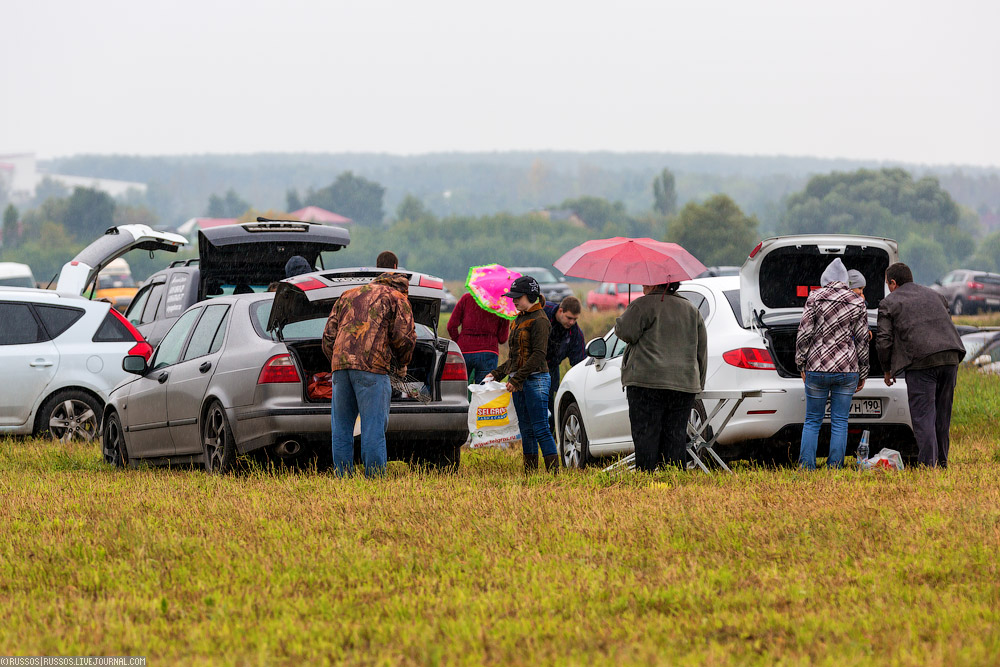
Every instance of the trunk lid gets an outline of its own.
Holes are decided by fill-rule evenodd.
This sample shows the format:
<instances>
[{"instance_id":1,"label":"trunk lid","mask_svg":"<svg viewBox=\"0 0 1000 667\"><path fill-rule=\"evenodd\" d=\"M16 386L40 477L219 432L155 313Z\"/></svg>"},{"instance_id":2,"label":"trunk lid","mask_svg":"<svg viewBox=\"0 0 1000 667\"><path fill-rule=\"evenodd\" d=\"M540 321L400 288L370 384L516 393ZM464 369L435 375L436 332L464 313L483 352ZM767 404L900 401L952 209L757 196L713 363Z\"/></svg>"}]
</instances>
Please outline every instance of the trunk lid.
<instances>
[{"instance_id":1,"label":"trunk lid","mask_svg":"<svg viewBox=\"0 0 1000 667\"><path fill-rule=\"evenodd\" d=\"M810 291L819 287L820 277L830 262L839 257L847 268L859 270L865 277L867 283L864 293L870 320L876 316L879 303L886 293L884 274L889 265L898 261L898 247L895 241L884 238L849 235L802 235L769 238L761 242L752 252L740 270L740 293L742 325L748 328L771 324L797 322Z\"/></svg>"},{"instance_id":2,"label":"trunk lid","mask_svg":"<svg viewBox=\"0 0 1000 667\"><path fill-rule=\"evenodd\" d=\"M198 235L200 278L203 287L200 294L205 295L209 290L203 286L211 284L235 284L266 285L285 278L285 265L292 256L301 256L314 268L321 252L338 251L350 243L349 233L346 229L303 222L259 220L255 222L221 226L200 230Z\"/></svg>"},{"instance_id":3,"label":"trunk lid","mask_svg":"<svg viewBox=\"0 0 1000 667\"><path fill-rule=\"evenodd\" d=\"M307 274L282 281L276 290L266 329L274 332L283 339L283 328L290 324L307 320L328 317L334 303L345 291L369 283L385 271L380 269L357 268ZM441 280L422 274L400 270L395 272L407 275L410 282L408 298L411 305L415 322L429 328L436 338L443 287Z\"/></svg>"},{"instance_id":4,"label":"trunk lid","mask_svg":"<svg viewBox=\"0 0 1000 667\"><path fill-rule=\"evenodd\" d=\"M186 238L177 234L157 231L145 225L137 224L128 224L110 228L105 233L82 250L69 262L62 267L55 289L58 293L78 295L83 294L94 281L101 270L116 259L134 249L154 251L163 250L174 252L188 243Z\"/></svg>"}]
</instances>

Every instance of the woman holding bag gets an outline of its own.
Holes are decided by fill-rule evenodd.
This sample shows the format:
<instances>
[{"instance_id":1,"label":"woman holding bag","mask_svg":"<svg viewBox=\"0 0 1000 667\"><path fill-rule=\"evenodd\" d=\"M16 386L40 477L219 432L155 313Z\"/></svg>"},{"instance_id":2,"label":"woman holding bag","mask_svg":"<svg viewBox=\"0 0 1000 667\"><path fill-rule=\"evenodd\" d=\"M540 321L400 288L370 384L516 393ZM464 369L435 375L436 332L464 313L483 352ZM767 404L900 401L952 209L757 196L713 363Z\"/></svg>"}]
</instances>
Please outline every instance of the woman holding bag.
<instances>
[{"instance_id":1,"label":"woman holding bag","mask_svg":"<svg viewBox=\"0 0 1000 667\"><path fill-rule=\"evenodd\" d=\"M486 380L508 378L507 389L511 393L520 428L525 471L529 473L538 468L538 449L541 448L547 470L557 470L559 465L555 442L548 423L548 397L550 389L550 377L546 360L546 356L551 324L543 308L544 300L536 279L530 276L523 276L514 280L509 291L504 295L511 298L519 313L510 332L508 360L487 375Z\"/></svg>"}]
</instances>

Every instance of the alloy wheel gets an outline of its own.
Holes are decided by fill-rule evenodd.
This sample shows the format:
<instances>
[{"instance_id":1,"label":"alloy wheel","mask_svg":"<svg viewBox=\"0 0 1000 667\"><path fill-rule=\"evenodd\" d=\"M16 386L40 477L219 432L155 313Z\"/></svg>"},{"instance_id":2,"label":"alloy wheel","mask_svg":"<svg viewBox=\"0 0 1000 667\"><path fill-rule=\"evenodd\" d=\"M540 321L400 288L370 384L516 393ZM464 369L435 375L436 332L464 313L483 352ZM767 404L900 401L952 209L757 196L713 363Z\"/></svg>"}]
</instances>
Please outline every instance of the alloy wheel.
<instances>
[{"instance_id":1,"label":"alloy wheel","mask_svg":"<svg viewBox=\"0 0 1000 667\"><path fill-rule=\"evenodd\" d=\"M211 408L206 418L204 442L209 470L218 471L223 469L226 449L227 430L224 416L221 408L216 405Z\"/></svg>"},{"instance_id":2,"label":"alloy wheel","mask_svg":"<svg viewBox=\"0 0 1000 667\"><path fill-rule=\"evenodd\" d=\"M580 468L581 464L583 449L581 423L576 414L570 414L567 418L563 428L563 459L564 467L569 468Z\"/></svg>"},{"instance_id":3,"label":"alloy wheel","mask_svg":"<svg viewBox=\"0 0 1000 667\"><path fill-rule=\"evenodd\" d=\"M51 413L48 426L51 434L63 443L76 439L91 441L98 435L98 418L94 410L85 402L74 399L67 399L58 404Z\"/></svg>"}]
</instances>

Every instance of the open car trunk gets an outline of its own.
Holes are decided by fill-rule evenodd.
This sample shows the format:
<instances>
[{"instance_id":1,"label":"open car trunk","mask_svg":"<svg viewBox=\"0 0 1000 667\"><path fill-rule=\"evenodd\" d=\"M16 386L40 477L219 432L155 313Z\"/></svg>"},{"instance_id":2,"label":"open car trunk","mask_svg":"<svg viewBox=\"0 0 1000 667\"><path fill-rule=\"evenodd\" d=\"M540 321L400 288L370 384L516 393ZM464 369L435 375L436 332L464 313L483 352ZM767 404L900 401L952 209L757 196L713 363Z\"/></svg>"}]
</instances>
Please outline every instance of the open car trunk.
<instances>
[{"instance_id":1,"label":"open car trunk","mask_svg":"<svg viewBox=\"0 0 1000 667\"><path fill-rule=\"evenodd\" d=\"M432 401L437 401L441 398L439 381L443 366L440 360L444 357L437 348L435 341L428 339L417 339L412 360L408 368L408 383L411 390L430 397ZM311 390L310 386L317 382L329 383L330 363L322 352L321 341L287 341L286 346L297 361L300 368L304 371L302 380L305 401L315 403L330 403L329 393ZM396 403L412 403L420 399L402 395L398 388L393 387L391 402Z\"/></svg>"},{"instance_id":2,"label":"open car trunk","mask_svg":"<svg viewBox=\"0 0 1000 667\"><path fill-rule=\"evenodd\" d=\"M800 375L795 362L795 351L798 326L797 324L767 326L762 332L771 355L775 363L777 372L783 377L796 377ZM884 373L877 355L874 338L874 327L870 327L873 336L869 343L869 377L878 377Z\"/></svg>"}]
</instances>

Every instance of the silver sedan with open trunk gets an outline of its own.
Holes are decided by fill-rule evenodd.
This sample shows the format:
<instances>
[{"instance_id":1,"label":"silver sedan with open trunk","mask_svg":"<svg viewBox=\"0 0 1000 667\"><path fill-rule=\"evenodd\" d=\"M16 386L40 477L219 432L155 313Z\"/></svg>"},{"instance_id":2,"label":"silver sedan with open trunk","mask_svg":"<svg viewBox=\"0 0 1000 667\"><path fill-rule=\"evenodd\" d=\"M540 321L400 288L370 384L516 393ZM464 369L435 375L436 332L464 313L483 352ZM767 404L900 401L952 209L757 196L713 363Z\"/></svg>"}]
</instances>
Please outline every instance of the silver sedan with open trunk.
<instances>
[{"instance_id":1,"label":"silver sedan with open trunk","mask_svg":"<svg viewBox=\"0 0 1000 667\"><path fill-rule=\"evenodd\" d=\"M112 393L105 412L103 434L105 459L118 465L139 461L203 463L209 471L230 469L237 455L263 451L273 457L298 462L316 455L323 464L331 459L330 364L321 351L322 332L333 304L344 291L371 281L382 272L374 269L341 269L311 273L283 281L276 293L217 297L190 307L164 336L148 365L142 357L126 357L124 367L137 375L118 386ZM388 458L444 467L456 467L467 435L467 379L464 360L456 343L436 335L442 286L439 278L402 270L410 279L409 295L417 330L417 343L404 392L393 390L387 434Z\"/></svg>"}]
</instances>

